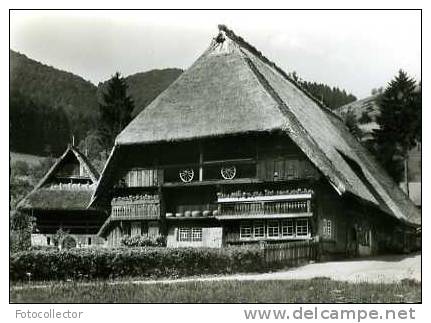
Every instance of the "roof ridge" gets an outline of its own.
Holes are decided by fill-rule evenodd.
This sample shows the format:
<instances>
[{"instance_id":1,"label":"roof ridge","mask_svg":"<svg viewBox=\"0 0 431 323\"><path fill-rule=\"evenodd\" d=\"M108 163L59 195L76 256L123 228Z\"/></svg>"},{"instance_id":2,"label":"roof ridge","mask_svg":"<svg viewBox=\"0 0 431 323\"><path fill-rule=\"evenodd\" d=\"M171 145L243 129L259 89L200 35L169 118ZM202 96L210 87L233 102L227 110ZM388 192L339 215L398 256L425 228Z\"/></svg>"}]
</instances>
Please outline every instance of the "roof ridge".
<instances>
[{"instance_id":1,"label":"roof ridge","mask_svg":"<svg viewBox=\"0 0 431 323\"><path fill-rule=\"evenodd\" d=\"M266 64L275 69L279 73L287 80L297 87L301 91L309 98L317 104L320 108L325 110L333 114L333 115L341 120L341 119L338 115L322 102L320 101L312 94L307 90L299 83L292 78L281 68L275 63L262 54L262 52L245 40L240 36L236 35L233 30L228 28L225 24L219 24L218 27L219 30L224 32L226 35L228 37L235 42L240 46L248 50Z\"/></svg>"}]
</instances>

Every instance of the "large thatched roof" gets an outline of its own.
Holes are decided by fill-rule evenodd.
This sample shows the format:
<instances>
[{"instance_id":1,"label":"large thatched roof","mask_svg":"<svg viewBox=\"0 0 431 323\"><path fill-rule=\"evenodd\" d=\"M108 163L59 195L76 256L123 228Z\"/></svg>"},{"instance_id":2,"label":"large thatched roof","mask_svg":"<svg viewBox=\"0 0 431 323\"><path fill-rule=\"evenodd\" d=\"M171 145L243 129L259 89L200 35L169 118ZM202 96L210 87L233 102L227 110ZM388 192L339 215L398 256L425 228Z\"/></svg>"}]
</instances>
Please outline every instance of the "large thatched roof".
<instances>
[{"instance_id":1,"label":"large thatched roof","mask_svg":"<svg viewBox=\"0 0 431 323\"><path fill-rule=\"evenodd\" d=\"M320 170L340 194L349 193L375 205L385 212L403 221L411 223L420 223L420 213L404 194L349 132L339 118L303 89L283 71L253 47L224 26L220 26L220 33L198 60L131 122L119 135L116 140L116 146L183 140L251 132L284 131ZM97 196L100 186L103 182L103 175L93 199ZM109 172L109 161L104 171Z\"/></svg>"},{"instance_id":2,"label":"large thatched roof","mask_svg":"<svg viewBox=\"0 0 431 323\"><path fill-rule=\"evenodd\" d=\"M86 157L75 147L69 146L62 156L58 159L47 173L39 182L36 186L18 205L18 209L49 210L86 210L93 194L99 177L98 173ZM51 179L56 176L58 172L67 158L75 158L81 166L85 169L89 182L85 184L67 184L61 185L52 183Z\"/></svg>"}]
</instances>

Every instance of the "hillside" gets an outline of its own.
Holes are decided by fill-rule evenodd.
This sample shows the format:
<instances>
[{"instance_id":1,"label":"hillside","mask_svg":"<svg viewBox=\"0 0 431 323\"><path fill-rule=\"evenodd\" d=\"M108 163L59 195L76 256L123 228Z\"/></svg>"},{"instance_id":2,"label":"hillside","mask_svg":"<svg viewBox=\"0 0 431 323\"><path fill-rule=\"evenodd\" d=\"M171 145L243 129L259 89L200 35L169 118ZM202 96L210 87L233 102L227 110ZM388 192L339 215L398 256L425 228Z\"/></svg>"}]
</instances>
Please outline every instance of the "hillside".
<instances>
[{"instance_id":1,"label":"hillside","mask_svg":"<svg viewBox=\"0 0 431 323\"><path fill-rule=\"evenodd\" d=\"M98 107L96 95L97 87L93 84L78 76L35 61L20 53L10 50L10 151L39 155L59 155L71 140L72 133L78 141L83 138L89 130L93 128L98 112Z\"/></svg>"},{"instance_id":2,"label":"hillside","mask_svg":"<svg viewBox=\"0 0 431 323\"><path fill-rule=\"evenodd\" d=\"M128 88L128 93L132 98L134 102L135 108L133 115L137 115L140 111L150 103L174 81L176 80L183 71L181 69L171 68L159 70L158 69L145 72L138 73L125 77ZM101 98L101 94L107 86L107 81L98 84L98 97Z\"/></svg>"},{"instance_id":3,"label":"hillside","mask_svg":"<svg viewBox=\"0 0 431 323\"><path fill-rule=\"evenodd\" d=\"M73 135L77 143L83 140L89 131L96 129L99 110L97 101L107 80L98 87L81 77L38 62L10 49L10 151L44 156L51 155L57 156L63 152ZM172 69L156 70L131 75L126 78L129 88L129 92L135 103L134 115L138 113L166 88L181 74L181 70L173 68Z\"/></svg>"},{"instance_id":4,"label":"hillside","mask_svg":"<svg viewBox=\"0 0 431 323\"><path fill-rule=\"evenodd\" d=\"M29 165L30 166L36 166L38 165L46 159L46 157L45 157L34 155L19 153L10 152L10 164L14 164L17 162L23 162Z\"/></svg>"},{"instance_id":5,"label":"hillside","mask_svg":"<svg viewBox=\"0 0 431 323\"><path fill-rule=\"evenodd\" d=\"M352 94L347 92L343 89L336 87L331 87L323 83L311 82L301 80L300 83L304 88L312 94L318 99L323 101L330 109L336 109L346 104L357 101L357 98Z\"/></svg>"},{"instance_id":6,"label":"hillside","mask_svg":"<svg viewBox=\"0 0 431 323\"><path fill-rule=\"evenodd\" d=\"M363 99L346 104L334 110L334 111L342 116L348 113L352 113L358 120L362 118L364 122L360 122L364 124L374 121L376 117L379 113L379 109L378 105L379 95L373 95ZM367 114L369 118L365 117Z\"/></svg>"},{"instance_id":7,"label":"hillside","mask_svg":"<svg viewBox=\"0 0 431 323\"><path fill-rule=\"evenodd\" d=\"M90 82L85 80L81 77L35 61L20 53L10 50L10 83L11 91L25 93L26 97L36 104L47 105L55 108L62 107L68 115L79 113L88 116L94 116L97 111L97 100L95 94L97 90L96 86Z\"/></svg>"}]
</instances>

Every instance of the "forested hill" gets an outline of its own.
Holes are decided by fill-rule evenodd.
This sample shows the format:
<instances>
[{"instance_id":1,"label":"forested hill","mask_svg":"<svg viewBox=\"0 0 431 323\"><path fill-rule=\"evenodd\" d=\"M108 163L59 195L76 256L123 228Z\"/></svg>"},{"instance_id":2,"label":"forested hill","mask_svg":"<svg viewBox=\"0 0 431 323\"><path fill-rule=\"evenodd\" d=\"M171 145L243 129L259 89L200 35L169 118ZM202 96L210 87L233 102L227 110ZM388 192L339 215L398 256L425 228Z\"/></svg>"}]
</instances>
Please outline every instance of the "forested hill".
<instances>
[{"instance_id":1,"label":"forested hill","mask_svg":"<svg viewBox=\"0 0 431 323\"><path fill-rule=\"evenodd\" d=\"M99 113L98 100L102 87L107 81L100 84L100 88L78 76L35 61L20 53L10 50L10 150L16 152L46 156L51 155L58 156L63 152L73 135L76 143L85 138L88 132L96 128ZM174 69L155 70L131 75L125 78L129 87L128 91L135 103L134 115L139 112L164 90L181 74L183 70L172 68Z\"/></svg>"},{"instance_id":2,"label":"forested hill","mask_svg":"<svg viewBox=\"0 0 431 323\"><path fill-rule=\"evenodd\" d=\"M300 84L318 99L322 101L331 109L336 109L346 104L356 101L358 99L353 95L348 93L344 90L340 89L337 87L331 87L325 84L313 82L303 81Z\"/></svg>"},{"instance_id":3,"label":"forested hill","mask_svg":"<svg viewBox=\"0 0 431 323\"><path fill-rule=\"evenodd\" d=\"M10 147L11 151L40 155L59 155L71 141L72 133L77 140L84 137L88 130L92 128L98 112L98 106L96 94L98 87L78 76L38 62L10 49Z\"/></svg>"},{"instance_id":4,"label":"forested hill","mask_svg":"<svg viewBox=\"0 0 431 323\"><path fill-rule=\"evenodd\" d=\"M62 107L66 113L71 114L81 113L85 115L94 115L97 111L97 99L95 95L97 88L94 84L72 73L60 70L33 60L24 55L10 49L10 80L11 90L25 93L27 98L31 99L35 104L48 105L55 108Z\"/></svg>"},{"instance_id":5,"label":"forested hill","mask_svg":"<svg viewBox=\"0 0 431 323\"><path fill-rule=\"evenodd\" d=\"M137 115L140 111L150 103L174 81L178 78L183 71L181 69L171 68L165 69L158 69L142 72L127 76L125 79L128 87L128 93L132 98L134 102L135 108L133 112L133 116ZM108 80L102 83L99 83L98 90L99 101L103 92L107 85Z\"/></svg>"}]
</instances>

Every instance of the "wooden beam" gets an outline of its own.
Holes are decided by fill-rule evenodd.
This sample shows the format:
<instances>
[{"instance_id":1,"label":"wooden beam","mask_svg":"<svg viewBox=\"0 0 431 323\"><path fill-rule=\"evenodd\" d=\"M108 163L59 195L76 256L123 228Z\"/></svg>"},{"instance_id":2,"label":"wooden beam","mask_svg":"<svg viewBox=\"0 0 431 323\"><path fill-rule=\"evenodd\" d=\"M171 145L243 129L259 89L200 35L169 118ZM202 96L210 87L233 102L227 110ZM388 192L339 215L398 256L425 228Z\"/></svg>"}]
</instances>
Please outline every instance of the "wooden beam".
<instances>
[{"instance_id":1,"label":"wooden beam","mask_svg":"<svg viewBox=\"0 0 431 323\"><path fill-rule=\"evenodd\" d=\"M202 182L197 181L188 183L176 182L165 182L162 187L178 187L195 186L216 185L222 185L243 184L262 183L262 181L257 179L251 178L244 178L244 179L222 180L214 180L200 181Z\"/></svg>"}]
</instances>

